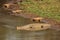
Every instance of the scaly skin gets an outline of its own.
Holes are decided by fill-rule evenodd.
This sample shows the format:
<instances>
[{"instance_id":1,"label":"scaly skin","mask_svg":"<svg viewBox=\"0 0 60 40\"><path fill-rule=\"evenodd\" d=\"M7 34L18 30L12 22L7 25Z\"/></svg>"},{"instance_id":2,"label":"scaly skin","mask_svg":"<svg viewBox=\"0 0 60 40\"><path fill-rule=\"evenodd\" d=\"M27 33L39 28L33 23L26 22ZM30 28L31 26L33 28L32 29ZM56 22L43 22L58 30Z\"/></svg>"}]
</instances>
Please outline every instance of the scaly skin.
<instances>
[{"instance_id":1,"label":"scaly skin","mask_svg":"<svg viewBox=\"0 0 60 40\"><path fill-rule=\"evenodd\" d=\"M50 24L46 24L42 23L44 24L40 23L33 23L35 24L30 24L23 26L19 27L21 26L17 26L17 30L22 30L33 31L44 30L48 29L52 26Z\"/></svg>"}]
</instances>

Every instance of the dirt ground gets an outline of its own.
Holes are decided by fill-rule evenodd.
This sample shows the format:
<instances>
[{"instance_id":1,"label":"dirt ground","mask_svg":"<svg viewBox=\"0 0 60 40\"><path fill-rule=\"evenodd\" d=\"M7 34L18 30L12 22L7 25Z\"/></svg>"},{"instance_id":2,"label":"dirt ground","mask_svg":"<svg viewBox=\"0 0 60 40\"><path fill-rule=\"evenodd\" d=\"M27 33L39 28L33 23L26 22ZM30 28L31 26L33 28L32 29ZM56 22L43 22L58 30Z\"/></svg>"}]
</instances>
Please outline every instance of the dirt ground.
<instances>
[{"instance_id":1,"label":"dirt ground","mask_svg":"<svg viewBox=\"0 0 60 40\"><path fill-rule=\"evenodd\" d=\"M47 22L48 23L52 25L53 26L50 28L55 29L59 30L60 28L60 20L59 22L51 18L45 18L45 19Z\"/></svg>"}]
</instances>

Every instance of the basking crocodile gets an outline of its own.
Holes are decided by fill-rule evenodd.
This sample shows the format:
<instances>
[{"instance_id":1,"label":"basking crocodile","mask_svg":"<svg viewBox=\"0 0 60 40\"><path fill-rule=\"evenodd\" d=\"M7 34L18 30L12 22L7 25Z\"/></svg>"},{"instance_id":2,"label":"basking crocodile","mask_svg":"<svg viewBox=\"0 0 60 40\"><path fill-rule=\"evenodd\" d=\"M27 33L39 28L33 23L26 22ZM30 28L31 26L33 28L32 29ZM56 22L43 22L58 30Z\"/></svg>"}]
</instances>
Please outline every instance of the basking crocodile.
<instances>
[{"instance_id":1,"label":"basking crocodile","mask_svg":"<svg viewBox=\"0 0 60 40\"><path fill-rule=\"evenodd\" d=\"M8 0L3 4L3 8L8 10L12 10L10 11L15 10L19 10L20 6L20 4L18 5L18 2L21 3L23 0Z\"/></svg>"},{"instance_id":2,"label":"basking crocodile","mask_svg":"<svg viewBox=\"0 0 60 40\"><path fill-rule=\"evenodd\" d=\"M6 3L2 5L4 6L3 7L4 9L13 11L14 10L18 10L19 9L19 5L17 4L10 3Z\"/></svg>"},{"instance_id":3,"label":"basking crocodile","mask_svg":"<svg viewBox=\"0 0 60 40\"><path fill-rule=\"evenodd\" d=\"M44 24L40 23L42 24L38 23L33 23L35 24L30 24L23 26L17 26L17 30L23 30L30 31L34 31L45 30L51 28L51 25L50 24L46 24L42 23Z\"/></svg>"}]
</instances>

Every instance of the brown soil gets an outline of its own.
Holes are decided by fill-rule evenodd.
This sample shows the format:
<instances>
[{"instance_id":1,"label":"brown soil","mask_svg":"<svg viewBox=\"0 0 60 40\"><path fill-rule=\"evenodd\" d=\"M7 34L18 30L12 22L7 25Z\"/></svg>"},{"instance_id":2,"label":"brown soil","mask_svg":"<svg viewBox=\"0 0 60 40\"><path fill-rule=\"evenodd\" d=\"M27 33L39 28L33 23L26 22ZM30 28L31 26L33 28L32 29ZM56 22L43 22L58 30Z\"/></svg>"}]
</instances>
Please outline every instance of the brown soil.
<instances>
[{"instance_id":1,"label":"brown soil","mask_svg":"<svg viewBox=\"0 0 60 40\"><path fill-rule=\"evenodd\" d=\"M40 17L40 16L33 14L35 13L28 12L24 10L20 11L22 12L15 13L11 13L16 16L20 16L26 18L33 18Z\"/></svg>"},{"instance_id":2,"label":"brown soil","mask_svg":"<svg viewBox=\"0 0 60 40\"><path fill-rule=\"evenodd\" d=\"M54 29L54 28L59 30L60 28L60 21L58 22L55 20L51 18L46 18L43 20L47 20L45 21L53 26L50 28Z\"/></svg>"}]
</instances>

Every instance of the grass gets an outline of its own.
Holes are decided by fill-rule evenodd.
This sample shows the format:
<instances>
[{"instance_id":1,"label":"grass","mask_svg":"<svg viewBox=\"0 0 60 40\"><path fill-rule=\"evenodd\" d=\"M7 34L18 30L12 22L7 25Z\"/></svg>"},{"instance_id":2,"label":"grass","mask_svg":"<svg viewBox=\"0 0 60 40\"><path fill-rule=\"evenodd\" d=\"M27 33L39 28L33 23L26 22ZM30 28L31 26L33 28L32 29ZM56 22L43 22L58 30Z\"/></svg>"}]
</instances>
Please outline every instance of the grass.
<instances>
[{"instance_id":1,"label":"grass","mask_svg":"<svg viewBox=\"0 0 60 40\"><path fill-rule=\"evenodd\" d=\"M39 15L39 16L51 18L56 19L58 22L60 19L60 1L58 0L37 0L39 1L33 0L26 0L21 3L21 4L25 6L23 6L24 10L29 11L33 13L35 13Z\"/></svg>"}]
</instances>

